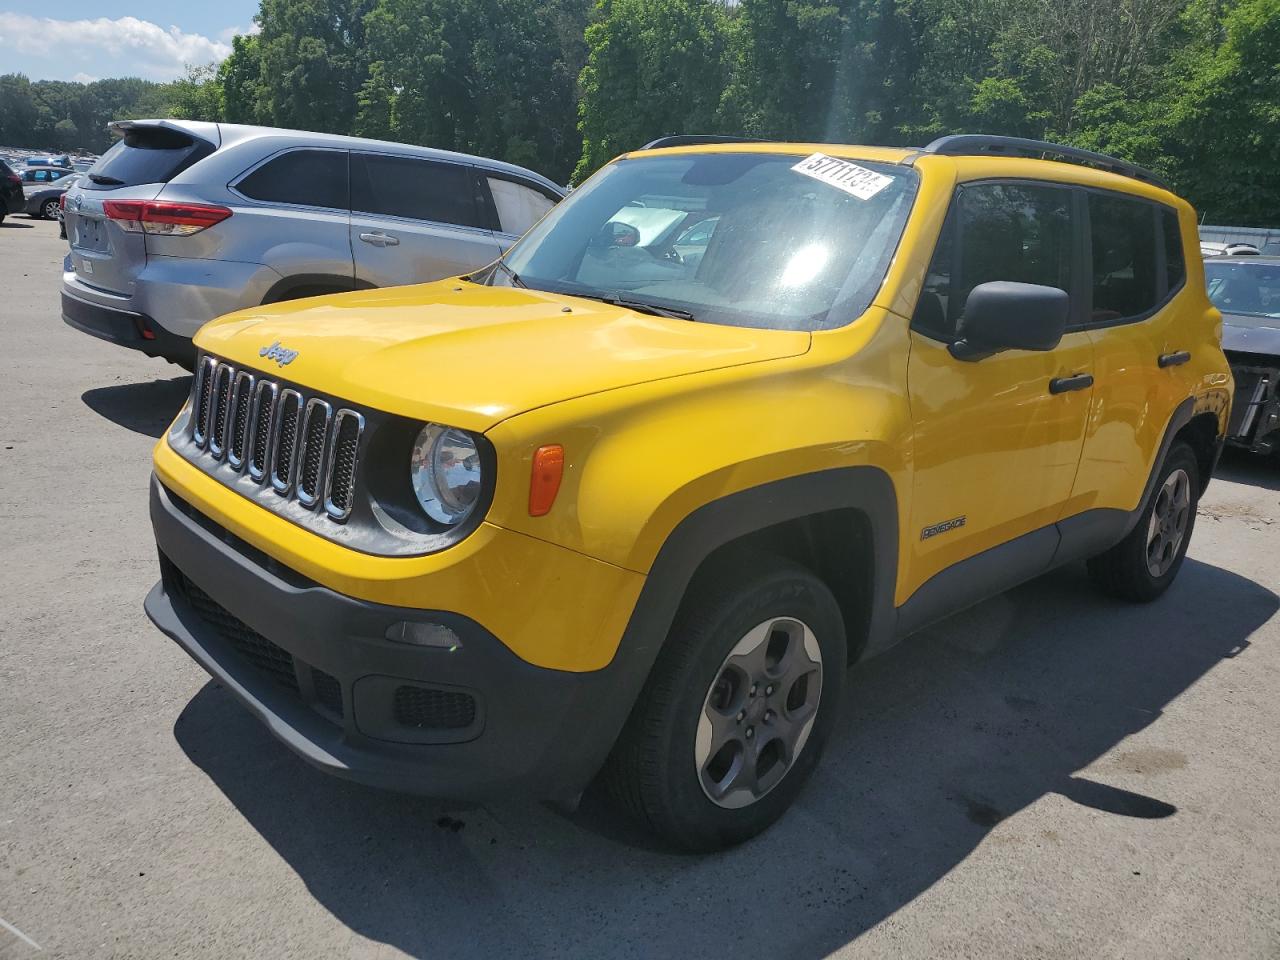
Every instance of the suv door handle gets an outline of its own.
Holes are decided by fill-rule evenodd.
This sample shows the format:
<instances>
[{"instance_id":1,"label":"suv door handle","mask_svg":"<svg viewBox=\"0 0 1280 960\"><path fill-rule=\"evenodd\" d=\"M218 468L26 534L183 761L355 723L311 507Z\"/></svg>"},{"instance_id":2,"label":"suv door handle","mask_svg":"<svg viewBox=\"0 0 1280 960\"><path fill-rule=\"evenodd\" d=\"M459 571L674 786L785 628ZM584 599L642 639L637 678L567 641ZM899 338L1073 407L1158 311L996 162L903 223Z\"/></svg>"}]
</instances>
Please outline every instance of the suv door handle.
<instances>
[{"instance_id":1,"label":"suv door handle","mask_svg":"<svg viewBox=\"0 0 1280 960\"><path fill-rule=\"evenodd\" d=\"M1054 395L1089 388L1094 382L1093 376L1089 374L1077 374L1072 376L1052 379L1049 384L1049 392Z\"/></svg>"},{"instance_id":2,"label":"suv door handle","mask_svg":"<svg viewBox=\"0 0 1280 960\"><path fill-rule=\"evenodd\" d=\"M369 233L360 233L359 238L365 242L377 246L382 247L398 245L400 241L396 237L380 232L373 232Z\"/></svg>"},{"instance_id":3,"label":"suv door handle","mask_svg":"<svg viewBox=\"0 0 1280 960\"><path fill-rule=\"evenodd\" d=\"M1191 360L1191 354L1187 351L1179 351L1173 353L1163 354L1158 357L1158 365L1161 369L1185 364Z\"/></svg>"}]
</instances>

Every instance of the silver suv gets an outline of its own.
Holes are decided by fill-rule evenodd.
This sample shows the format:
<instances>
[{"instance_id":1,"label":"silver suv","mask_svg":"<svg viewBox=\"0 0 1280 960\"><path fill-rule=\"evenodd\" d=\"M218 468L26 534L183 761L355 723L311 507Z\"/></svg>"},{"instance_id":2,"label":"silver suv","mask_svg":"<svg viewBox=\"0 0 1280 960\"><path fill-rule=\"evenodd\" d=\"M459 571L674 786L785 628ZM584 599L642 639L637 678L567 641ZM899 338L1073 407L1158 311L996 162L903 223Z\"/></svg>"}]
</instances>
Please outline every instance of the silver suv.
<instances>
[{"instance_id":1,"label":"silver suv","mask_svg":"<svg viewBox=\"0 0 1280 960\"><path fill-rule=\"evenodd\" d=\"M64 321L86 333L188 366L194 361L191 337L208 320L245 307L332 292L430 281L470 272L491 262L565 194L563 188L527 169L488 159L401 144L270 128L169 120L135 120L110 124L120 139L66 195L65 216L70 251L64 262L62 305Z\"/></svg>"}]
</instances>

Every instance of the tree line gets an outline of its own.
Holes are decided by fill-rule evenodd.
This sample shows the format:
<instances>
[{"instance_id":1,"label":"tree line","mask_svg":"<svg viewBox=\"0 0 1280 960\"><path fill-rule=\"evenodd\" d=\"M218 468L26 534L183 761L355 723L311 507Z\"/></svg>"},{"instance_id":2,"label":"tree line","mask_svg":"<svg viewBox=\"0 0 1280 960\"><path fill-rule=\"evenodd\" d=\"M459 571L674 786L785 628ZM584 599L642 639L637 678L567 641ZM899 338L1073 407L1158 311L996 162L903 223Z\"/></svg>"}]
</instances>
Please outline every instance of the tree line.
<instances>
[{"instance_id":1,"label":"tree line","mask_svg":"<svg viewBox=\"0 0 1280 960\"><path fill-rule=\"evenodd\" d=\"M1280 226L1280 0L522 0L261 0L257 35L236 37L232 55L219 66L196 67L174 85L114 79L86 85L30 83L21 77L0 77L0 143L19 144L15 130L30 129L31 146L103 145L105 118L154 114L276 125L420 143L501 158L537 169L555 179L580 181L608 159L664 133L726 133L776 139L917 145L949 132L985 132L1060 141L1117 155L1163 174L1213 222Z\"/></svg>"}]
</instances>

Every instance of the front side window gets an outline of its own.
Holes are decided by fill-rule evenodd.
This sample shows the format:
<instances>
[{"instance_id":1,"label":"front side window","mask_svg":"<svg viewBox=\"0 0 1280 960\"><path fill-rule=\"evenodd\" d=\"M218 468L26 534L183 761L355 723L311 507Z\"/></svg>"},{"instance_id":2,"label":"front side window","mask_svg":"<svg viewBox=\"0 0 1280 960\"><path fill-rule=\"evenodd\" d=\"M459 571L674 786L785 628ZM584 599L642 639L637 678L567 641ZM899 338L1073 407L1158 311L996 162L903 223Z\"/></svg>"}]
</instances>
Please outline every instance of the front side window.
<instances>
[{"instance_id":1,"label":"front side window","mask_svg":"<svg viewBox=\"0 0 1280 960\"><path fill-rule=\"evenodd\" d=\"M600 299L620 299L678 312L698 321L775 329L816 330L843 326L864 312L884 278L914 199L918 175L907 167L862 161L832 161L850 180L828 182L794 169L807 160L799 155L756 153L712 153L628 158L609 165L552 210L483 280L490 283L522 284L539 289Z\"/></svg>"},{"instance_id":2,"label":"front side window","mask_svg":"<svg viewBox=\"0 0 1280 960\"><path fill-rule=\"evenodd\" d=\"M510 180L494 177L486 177L496 209L501 231L513 235L520 235L524 233L554 206L554 201L538 191Z\"/></svg>"},{"instance_id":3,"label":"front side window","mask_svg":"<svg viewBox=\"0 0 1280 960\"><path fill-rule=\"evenodd\" d=\"M1142 317L1156 308L1163 296L1158 286L1156 221L1153 204L1112 194L1089 192L1088 199L1093 272L1091 320L1096 323L1110 323Z\"/></svg>"},{"instance_id":4,"label":"front side window","mask_svg":"<svg viewBox=\"0 0 1280 960\"><path fill-rule=\"evenodd\" d=\"M1250 260L1224 259L1205 262L1204 266L1210 302L1222 312L1230 315L1230 322L1247 326L1274 326L1274 318L1280 318L1280 263L1259 262Z\"/></svg>"},{"instance_id":5,"label":"front side window","mask_svg":"<svg viewBox=\"0 0 1280 960\"><path fill-rule=\"evenodd\" d=\"M460 165L390 155L352 154L352 209L357 212L472 227L482 227L467 168Z\"/></svg>"},{"instance_id":6,"label":"front side window","mask_svg":"<svg viewBox=\"0 0 1280 960\"><path fill-rule=\"evenodd\" d=\"M934 253L913 321L914 328L937 339L952 341L970 291L979 284L995 281L1011 281L1055 287L1070 293L1072 286L1072 197L1068 188L1036 184L980 183L959 187Z\"/></svg>"},{"instance_id":7,"label":"front side window","mask_svg":"<svg viewBox=\"0 0 1280 960\"><path fill-rule=\"evenodd\" d=\"M256 169L236 184L236 189L247 197L268 202L346 210L348 206L348 156L345 151L301 149L286 152L275 157Z\"/></svg>"}]
</instances>

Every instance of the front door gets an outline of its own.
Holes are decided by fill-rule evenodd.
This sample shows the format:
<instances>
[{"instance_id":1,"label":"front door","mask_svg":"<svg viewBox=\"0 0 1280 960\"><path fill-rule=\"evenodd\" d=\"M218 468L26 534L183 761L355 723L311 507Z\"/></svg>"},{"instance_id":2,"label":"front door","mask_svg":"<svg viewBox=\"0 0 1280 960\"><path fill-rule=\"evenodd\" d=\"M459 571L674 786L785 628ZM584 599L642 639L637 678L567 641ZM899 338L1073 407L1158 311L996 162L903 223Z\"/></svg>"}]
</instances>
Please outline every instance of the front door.
<instances>
[{"instance_id":1,"label":"front door","mask_svg":"<svg viewBox=\"0 0 1280 960\"><path fill-rule=\"evenodd\" d=\"M956 359L948 350L970 289L981 283L1000 280L1060 287L1072 296L1072 320L1078 317L1080 267L1071 189L1027 180L967 184L958 189L931 264L912 325L908 386L914 431L914 474L905 581L900 583L900 604L935 575L961 561L1034 532L1011 557L1019 565L1047 567L1057 540L1050 527L1057 521L1072 490L1089 412L1093 350L1087 331L1069 331L1056 349L1045 352L1010 350L977 361Z\"/></svg>"}]
</instances>

